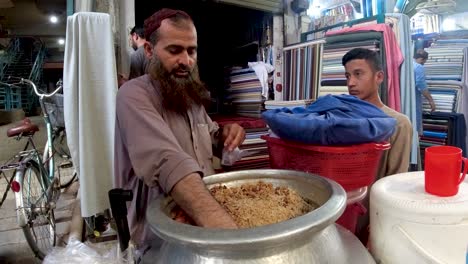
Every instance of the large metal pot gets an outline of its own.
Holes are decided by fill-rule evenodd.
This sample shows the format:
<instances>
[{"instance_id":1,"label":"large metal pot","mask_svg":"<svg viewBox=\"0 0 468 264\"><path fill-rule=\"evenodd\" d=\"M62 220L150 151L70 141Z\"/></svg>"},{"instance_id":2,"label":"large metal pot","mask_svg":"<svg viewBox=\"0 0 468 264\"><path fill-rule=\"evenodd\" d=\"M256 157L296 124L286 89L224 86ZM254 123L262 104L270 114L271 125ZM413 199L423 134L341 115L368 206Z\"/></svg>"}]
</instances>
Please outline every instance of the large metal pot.
<instances>
[{"instance_id":1,"label":"large metal pot","mask_svg":"<svg viewBox=\"0 0 468 264\"><path fill-rule=\"evenodd\" d=\"M315 263L348 264L357 263L362 264L374 262L367 251L353 234L334 224L335 220L343 213L346 205L346 194L342 187L335 182L321 177L302 172L283 170L248 170L212 175L203 179L209 188L220 183L229 186L237 186L247 182L255 182L259 180L271 183L275 186L287 186L294 189L302 196L320 205L318 209L296 218L275 224L260 227L234 230L210 229L179 223L173 220L168 216L175 204L170 197L162 197L155 200L147 210L147 219L152 229L164 242L157 256L153 261L157 263L288 263Z\"/></svg>"}]
</instances>

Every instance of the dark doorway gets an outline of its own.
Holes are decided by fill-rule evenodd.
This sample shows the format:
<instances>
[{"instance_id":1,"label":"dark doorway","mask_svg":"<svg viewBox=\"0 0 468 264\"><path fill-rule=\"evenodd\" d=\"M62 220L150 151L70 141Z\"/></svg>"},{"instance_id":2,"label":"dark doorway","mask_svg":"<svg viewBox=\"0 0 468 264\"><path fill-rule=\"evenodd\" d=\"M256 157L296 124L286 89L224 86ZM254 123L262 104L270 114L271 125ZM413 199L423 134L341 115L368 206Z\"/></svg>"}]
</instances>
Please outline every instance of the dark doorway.
<instances>
[{"instance_id":1,"label":"dark doorway","mask_svg":"<svg viewBox=\"0 0 468 264\"><path fill-rule=\"evenodd\" d=\"M198 62L201 78L207 85L214 99L218 102L222 101L224 86L224 68L232 66L246 66L248 62L257 60L258 45L261 41L264 27L268 22L271 26L272 14L260 11L229 5L217 3L212 1L192 0L161 0L159 1L135 1L135 10L136 24L142 26L145 19L158 10L164 8L180 9L188 13L194 21L198 35Z\"/></svg>"}]
</instances>

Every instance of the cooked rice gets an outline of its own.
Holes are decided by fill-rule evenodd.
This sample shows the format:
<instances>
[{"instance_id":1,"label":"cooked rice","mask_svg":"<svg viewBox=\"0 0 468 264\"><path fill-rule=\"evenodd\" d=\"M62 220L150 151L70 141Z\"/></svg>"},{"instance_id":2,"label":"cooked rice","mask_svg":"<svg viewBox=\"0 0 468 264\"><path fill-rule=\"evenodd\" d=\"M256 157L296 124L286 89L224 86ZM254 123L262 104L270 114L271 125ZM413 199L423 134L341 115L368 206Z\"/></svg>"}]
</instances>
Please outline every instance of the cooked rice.
<instances>
[{"instance_id":1,"label":"cooked rice","mask_svg":"<svg viewBox=\"0 0 468 264\"><path fill-rule=\"evenodd\" d=\"M274 188L272 184L260 181L254 184L244 184L238 187L226 187L225 185L215 186L209 190L214 197L225 209L233 218L239 228L248 228L271 224L280 222L300 216L315 209L316 207L307 202L292 189L284 186Z\"/></svg>"}]
</instances>

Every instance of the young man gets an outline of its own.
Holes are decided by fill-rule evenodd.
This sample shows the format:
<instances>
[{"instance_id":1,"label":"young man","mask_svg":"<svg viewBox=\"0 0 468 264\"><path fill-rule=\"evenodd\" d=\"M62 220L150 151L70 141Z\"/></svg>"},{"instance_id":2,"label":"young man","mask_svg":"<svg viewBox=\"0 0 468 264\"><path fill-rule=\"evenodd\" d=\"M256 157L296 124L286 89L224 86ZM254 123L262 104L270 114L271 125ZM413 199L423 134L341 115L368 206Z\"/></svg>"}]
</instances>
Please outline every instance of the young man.
<instances>
[{"instance_id":1,"label":"young man","mask_svg":"<svg viewBox=\"0 0 468 264\"><path fill-rule=\"evenodd\" d=\"M210 98L199 77L197 66L197 32L189 15L180 10L162 9L154 14L145 21L145 35L149 41L144 45L147 56L151 58L147 74L129 81L122 86L117 95L117 115L115 141L115 187L133 190L134 198L129 207L129 221L131 238L141 248L150 244L157 245L158 238L150 230L145 218L145 211L150 202L163 193L170 194L178 205L200 226L208 228L236 228L234 221L210 194L201 177L215 173L212 166L212 146L218 145L231 151L242 143L245 137L245 131L237 124L225 125L222 132L218 132L218 125L210 120L202 104Z\"/></svg>"},{"instance_id":2,"label":"young man","mask_svg":"<svg viewBox=\"0 0 468 264\"><path fill-rule=\"evenodd\" d=\"M134 50L130 57L130 69L129 80L143 75L147 72L147 69L149 61L145 54L144 45L146 43L146 39L144 35L144 29L136 26L130 31L130 39L131 45Z\"/></svg>"},{"instance_id":3,"label":"young man","mask_svg":"<svg viewBox=\"0 0 468 264\"><path fill-rule=\"evenodd\" d=\"M379 85L383 82L384 76L380 60L376 52L367 49L357 48L346 53L342 59L342 63L345 68L345 72L349 94L356 96L361 99L373 104L387 114L397 120L397 126L389 141L391 145L391 149L385 152L377 175L378 179L385 176L408 171L412 138L412 127L408 118L404 115L384 105L379 96Z\"/></svg>"},{"instance_id":4,"label":"young man","mask_svg":"<svg viewBox=\"0 0 468 264\"><path fill-rule=\"evenodd\" d=\"M384 105L381 100L378 93L380 84L383 82L384 76L381 63L377 53L367 49L357 48L346 53L342 59L342 63L345 68L345 72L349 94L356 96L361 99L373 104L387 114L397 120L397 125L393 134L389 140L392 148L384 152L377 175L377 179L386 176L408 171L412 138L412 127L408 118L404 115ZM369 213L369 211L359 219L356 232L361 241L366 245L368 237ZM364 206L369 210L369 194L363 202Z\"/></svg>"},{"instance_id":5,"label":"young man","mask_svg":"<svg viewBox=\"0 0 468 264\"><path fill-rule=\"evenodd\" d=\"M431 111L435 111L436 108L435 103L428 89L427 88L425 70L423 66L426 62L428 58L428 53L423 50L418 50L414 56L414 62L413 60L415 78L416 98L416 116L418 133L422 134L423 130L422 125L422 95L428 99L431 108Z\"/></svg>"}]
</instances>

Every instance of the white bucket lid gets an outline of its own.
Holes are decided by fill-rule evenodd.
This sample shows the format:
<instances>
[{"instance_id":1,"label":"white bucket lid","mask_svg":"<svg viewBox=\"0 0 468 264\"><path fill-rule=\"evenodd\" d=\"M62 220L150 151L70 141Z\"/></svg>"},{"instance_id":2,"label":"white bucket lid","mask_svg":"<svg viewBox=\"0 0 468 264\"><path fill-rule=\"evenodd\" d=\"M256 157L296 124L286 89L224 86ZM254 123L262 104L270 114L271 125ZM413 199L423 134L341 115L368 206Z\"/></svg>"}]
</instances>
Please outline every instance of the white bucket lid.
<instances>
[{"instance_id":1,"label":"white bucket lid","mask_svg":"<svg viewBox=\"0 0 468 264\"><path fill-rule=\"evenodd\" d=\"M468 216L468 182L462 182L459 187L459 191L457 195L449 197L442 197L429 194L425 192L424 183L424 171L403 173L385 177L379 180L372 186L370 197L371 208L373 206L385 213L396 214L402 219L432 224L452 224L459 223Z\"/></svg>"},{"instance_id":2,"label":"white bucket lid","mask_svg":"<svg viewBox=\"0 0 468 264\"><path fill-rule=\"evenodd\" d=\"M361 187L361 188L350 191L347 192L347 205L350 205L363 200L366 196L368 191L368 187Z\"/></svg>"}]
</instances>

